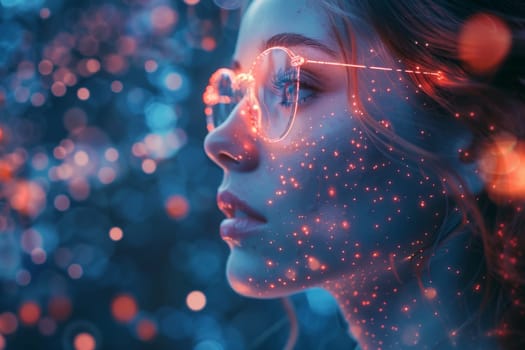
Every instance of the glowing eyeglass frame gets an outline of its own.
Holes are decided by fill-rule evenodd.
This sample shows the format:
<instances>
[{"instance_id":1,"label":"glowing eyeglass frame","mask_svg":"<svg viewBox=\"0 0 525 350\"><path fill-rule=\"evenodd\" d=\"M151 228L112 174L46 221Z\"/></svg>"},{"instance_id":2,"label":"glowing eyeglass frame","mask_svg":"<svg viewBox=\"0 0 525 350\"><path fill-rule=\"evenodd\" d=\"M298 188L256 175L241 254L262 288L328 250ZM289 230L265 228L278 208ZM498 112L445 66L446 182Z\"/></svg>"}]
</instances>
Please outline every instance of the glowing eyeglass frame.
<instances>
[{"instance_id":1,"label":"glowing eyeglass frame","mask_svg":"<svg viewBox=\"0 0 525 350\"><path fill-rule=\"evenodd\" d=\"M297 67L296 90L298 93L300 82L300 67L306 64L316 64L349 68L368 69L372 70L396 72L411 74L419 74L435 76L439 79L442 77L442 73L438 71L436 72L422 71L417 68L416 70L376 66L370 66L358 64L343 63L330 61L324 61L307 59L300 55L296 55L291 49L281 46L273 46L266 49L255 58L247 73L236 73L232 70L228 68L220 68L210 77L209 82L213 81L215 76L226 74L233 77L232 85L250 84L254 84L255 79L252 73L260 58L277 49L283 50L290 58L291 67ZM202 99L206 105L205 112L208 133L215 129L215 124L213 118L213 106L220 103L225 104L231 103L231 98L228 96L220 95L211 82L207 87ZM284 133L279 138L273 139L261 135L264 139L270 142L278 142L285 138L289 133L293 126L298 106L298 94L296 94L293 113ZM244 95L238 103L246 97Z\"/></svg>"}]
</instances>

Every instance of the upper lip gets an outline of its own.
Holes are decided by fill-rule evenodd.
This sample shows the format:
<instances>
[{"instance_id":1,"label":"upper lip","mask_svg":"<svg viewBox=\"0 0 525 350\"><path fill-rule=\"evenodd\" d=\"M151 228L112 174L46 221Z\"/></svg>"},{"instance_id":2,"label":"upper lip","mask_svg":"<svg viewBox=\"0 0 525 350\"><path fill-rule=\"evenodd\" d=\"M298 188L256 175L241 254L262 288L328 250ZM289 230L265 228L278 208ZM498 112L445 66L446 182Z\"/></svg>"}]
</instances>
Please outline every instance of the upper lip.
<instances>
[{"instance_id":1,"label":"upper lip","mask_svg":"<svg viewBox=\"0 0 525 350\"><path fill-rule=\"evenodd\" d=\"M236 196L232 193L227 191L222 191L217 194L217 203L220 210L225 214L227 218L233 218L238 217L241 215L263 222L267 221L265 217L252 208L245 202L241 200Z\"/></svg>"}]
</instances>

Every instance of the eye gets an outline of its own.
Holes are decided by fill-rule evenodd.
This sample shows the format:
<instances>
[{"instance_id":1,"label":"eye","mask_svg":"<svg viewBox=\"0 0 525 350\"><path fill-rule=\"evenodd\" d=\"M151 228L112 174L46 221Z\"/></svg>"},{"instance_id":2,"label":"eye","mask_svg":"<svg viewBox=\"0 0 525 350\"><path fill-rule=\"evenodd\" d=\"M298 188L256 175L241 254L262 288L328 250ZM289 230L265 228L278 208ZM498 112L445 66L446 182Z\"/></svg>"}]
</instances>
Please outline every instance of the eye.
<instances>
[{"instance_id":1,"label":"eye","mask_svg":"<svg viewBox=\"0 0 525 350\"><path fill-rule=\"evenodd\" d=\"M290 69L285 71L280 71L272 78L271 87L272 93L279 97L279 104L283 107L289 108L293 106L293 103L297 100L298 104L304 103L305 101L314 96L316 91L315 87L308 83L308 78L305 76L301 76L301 78L298 82L297 74L298 70L294 69Z\"/></svg>"}]
</instances>

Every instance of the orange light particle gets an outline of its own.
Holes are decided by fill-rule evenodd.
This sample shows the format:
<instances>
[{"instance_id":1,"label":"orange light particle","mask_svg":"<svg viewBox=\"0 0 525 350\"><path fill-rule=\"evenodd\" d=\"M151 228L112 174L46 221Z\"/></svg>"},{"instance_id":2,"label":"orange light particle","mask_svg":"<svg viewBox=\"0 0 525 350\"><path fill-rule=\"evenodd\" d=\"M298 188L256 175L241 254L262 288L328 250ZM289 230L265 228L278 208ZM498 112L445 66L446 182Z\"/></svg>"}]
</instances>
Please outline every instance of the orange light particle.
<instances>
[{"instance_id":1,"label":"orange light particle","mask_svg":"<svg viewBox=\"0 0 525 350\"><path fill-rule=\"evenodd\" d=\"M86 62L86 68L88 72L92 74L96 73L100 70L101 66L99 61L96 59L95 59L91 58L93 59L88 59Z\"/></svg>"},{"instance_id":2,"label":"orange light particle","mask_svg":"<svg viewBox=\"0 0 525 350\"><path fill-rule=\"evenodd\" d=\"M96 347L96 342L94 336L89 333L84 332L77 334L74 339L73 345L75 350L94 350Z\"/></svg>"},{"instance_id":3,"label":"orange light particle","mask_svg":"<svg viewBox=\"0 0 525 350\"><path fill-rule=\"evenodd\" d=\"M122 82L116 80L111 83L111 91L115 93L118 93L122 91L123 90L123 86Z\"/></svg>"},{"instance_id":4,"label":"orange light particle","mask_svg":"<svg viewBox=\"0 0 525 350\"><path fill-rule=\"evenodd\" d=\"M144 67L146 71L146 72L151 73L156 71L158 67L158 65L156 61L149 59L151 60L147 60L144 64Z\"/></svg>"},{"instance_id":5,"label":"orange light particle","mask_svg":"<svg viewBox=\"0 0 525 350\"><path fill-rule=\"evenodd\" d=\"M142 319L137 323L136 330L138 338L143 341L150 341L156 337L157 333L157 327L155 323L155 322L149 319Z\"/></svg>"},{"instance_id":6,"label":"orange light particle","mask_svg":"<svg viewBox=\"0 0 525 350\"><path fill-rule=\"evenodd\" d=\"M47 60L43 60L39 62L38 67L40 74L44 75L48 75L52 73L53 69L53 64L51 61Z\"/></svg>"},{"instance_id":7,"label":"orange light particle","mask_svg":"<svg viewBox=\"0 0 525 350\"><path fill-rule=\"evenodd\" d=\"M155 172L157 167L156 163L154 160L150 159L144 159L142 162L142 168L143 172L147 174L151 174Z\"/></svg>"},{"instance_id":8,"label":"orange light particle","mask_svg":"<svg viewBox=\"0 0 525 350\"><path fill-rule=\"evenodd\" d=\"M154 29L159 33L165 33L169 31L174 26L178 19L178 13L174 11L171 7L162 5L154 8L151 13L151 22Z\"/></svg>"},{"instance_id":9,"label":"orange light particle","mask_svg":"<svg viewBox=\"0 0 525 350\"><path fill-rule=\"evenodd\" d=\"M134 297L128 294L121 294L114 298L111 305L111 311L113 316L118 322L125 323L132 321L135 317L138 311L138 307L136 301Z\"/></svg>"},{"instance_id":10,"label":"orange light particle","mask_svg":"<svg viewBox=\"0 0 525 350\"><path fill-rule=\"evenodd\" d=\"M123 237L123 232L121 228L117 227L114 227L110 229L109 233L109 237L114 241L118 241L122 239Z\"/></svg>"},{"instance_id":11,"label":"orange light particle","mask_svg":"<svg viewBox=\"0 0 525 350\"><path fill-rule=\"evenodd\" d=\"M463 62L468 70L477 74L489 74L494 72L504 60L510 51L512 40L511 31L506 23L498 17L494 15L483 13L478 13L469 18L464 24L460 32L458 40L458 51L459 57Z\"/></svg>"},{"instance_id":12,"label":"orange light particle","mask_svg":"<svg viewBox=\"0 0 525 350\"><path fill-rule=\"evenodd\" d=\"M525 143L519 142L515 136L508 134L503 134L495 137L494 142L490 147L486 148L479 161L480 172L486 184L488 193L494 201L505 200L509 198L525 198Z\"/></svg>"},{"instance_id":13,"label":"orange light particle","mask_svg":"<svg viewBox=\"0 0 525 350\"><path fill-rule=\"evenodd\" d=\"M72 304L69 298L62 296L56 296L51 299L48 304L48 313L54 320L59 321L63 321L67 320L70 316L72 312Z\"/></svg>"},{"instance_id":14,"label":"orange light particle","mask_svg":"<svg viewBox=\"0 0 525 350\"><path fill-rule=\"evenodd\" d=\"M77 96L80 100L84 101L89 99L90 95L90 92L88 88L82 87L77 90Z\"/></svg>"},{"instance_id":15,"label":"orange light particle","mask_svg":"<svg viewBox=\"0 0 525 350\"><path fill-rule=\"evenodd\" d=\"M6 182L12 178L13 172L13 168L11 164L5 161L1 160L0 161L0 182Z\"/></svg>"},{"instance_id":16,"label":"orange light particle","mask_svg":"<svg viewBox=\"0 0 525 350\"><path fill-rule=\"evenodd\" d=\"M20 321L24 324L29 326L34 325L38 322L41 314L41 310L39 305L33 301L27 301L21 305L18 312Z\"/></svg>"},{"instance_id":17,"label":"orange light particle","mask_svg":"<svg viewBox=\"0 0 525 350\"><path fill-rule=\"evenodd\" d=\"M58 81L54 83L53 83L51 87L51 91L56 97L60 97L65 95L67 90L65 85L63 82Z\"/></svg>"},{"instance_id":18,"label":"orange light particle","mask_svg":"<svg viewBox=\"0 0 525 350\"><path fill-rule=\"evenodd\" d=\"M21 180L14 184L8 191L9 202L12 208L25 215L34 217L40 213L44 208L46 204L46 193L38 183L29 181L25 181Z\"/></svg>"},{"instance_id":19,"label":"orange light particle","mask_svg":"<svg viewBox=\"0 0 525 350\"><path fill-rule=\"evenodd\" d=\"M110 54L104 57L104 69L108 72L112 74L117 74L121 73L126 70L128 66L127 62L123 56L122 55L114 54Z\"/></svg>"},{"instance_id":20,"label":"orange light particle","mask_svg":"<svg viewBox=\"0 0 525 350\"><path fill-rule=\"evenodd\" d=\"M7 335L14 333L17 330L18 326L18 321L16 315L10 312L5 312L1 314L0 315L0 334Z\"/></svg>"},{"instance_id":21,"label":"orange light particle","mask_svg":"<svg viewBox=\"0 0 525 350\"><path fill-rule=\"evenodd\" d=\"M188 201L184 196L178 195L174 195L169 197L166 201L165 206L167 214L172 218L179 220L184 218L188 215L190 208Z\"/></svg>"},{"instance_id":22,"label":"orange light particle","mask_svg":"<svg viewBox=\"0 0 525 350\"><path fill-rule=\"evenodd\" d=\"M206 305L206 298L205 294L199 291L193 291L188 294L188 295L186 299L186 303L189 309L193 311L199 311L203 309Z\"/></svg>"},{"instance_id":23,"label":"orange light particle","mask_svg":"<svg viewBox=\"0 0 525 350\"><path fill-rule=\"evenodd\" d=\"M201 41L201 46L203 50L208 51L213 51L216 47L217 44L215 39L212 37L204 37Z\"/></svg>"},{"instance_id":24,"label":"orange light particle","mask_svg":"<svg viewBox=\"0 0 525 350\"><path fill-rule=\"evenodd\" d=\"M436 298L437 294L437 290L435 288L431 287L424 289L424 295L427 299L432 300L432 299Z\"/></svg>"},{"instance_id":25,"label":"orange light particle","mask_svg":"<svg viewBox=\"0 0 525 350\"><path fill-rule=\"evenodd\" d=\"M314 257L309 257L308 260L308 266L310 270L315 271L319 270L321 266L319 260Z\"/></svg>"}]
</instances>

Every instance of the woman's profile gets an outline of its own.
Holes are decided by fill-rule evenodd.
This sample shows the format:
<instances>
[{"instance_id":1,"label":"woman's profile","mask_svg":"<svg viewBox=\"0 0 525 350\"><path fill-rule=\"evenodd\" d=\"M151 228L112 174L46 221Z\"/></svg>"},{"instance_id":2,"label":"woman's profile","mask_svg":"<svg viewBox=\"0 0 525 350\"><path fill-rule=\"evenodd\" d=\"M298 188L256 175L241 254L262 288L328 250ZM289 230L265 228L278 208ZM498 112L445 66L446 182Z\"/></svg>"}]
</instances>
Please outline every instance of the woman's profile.
<instances>
[{"instance_id":1,"label":"woman's profile","mask_svg":"<svg viewBox=\"0 0 525 350\"><path fill-rule=\"evenodd\" d=\"M225 171L218 193L218 205L226 216L219 230L230 250L226 273L231 287L241 295L258 298L280 298L315 286L328 290L336 299L349 326L349 333L363 349L514 349L524 345L524 297L525 101L524 51L525 5L518 1L432 1L254 0L245 10L231 69L219 69L212 77L204 96L209 132L204 144L207 155Z\"/></svg>"}]
</instances>

